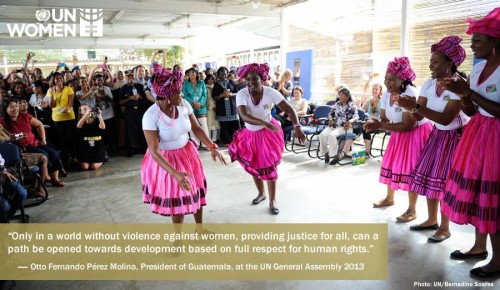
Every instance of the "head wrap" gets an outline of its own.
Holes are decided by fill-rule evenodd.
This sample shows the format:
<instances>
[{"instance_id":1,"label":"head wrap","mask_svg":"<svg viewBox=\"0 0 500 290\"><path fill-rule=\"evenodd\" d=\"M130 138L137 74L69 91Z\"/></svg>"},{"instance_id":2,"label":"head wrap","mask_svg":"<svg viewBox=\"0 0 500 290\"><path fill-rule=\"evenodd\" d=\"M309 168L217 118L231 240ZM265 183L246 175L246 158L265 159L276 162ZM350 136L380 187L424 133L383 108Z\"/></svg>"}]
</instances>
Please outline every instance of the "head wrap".
<instances>
[{"instance_id":1,"label":"head wrap","mask_svg":"<svg viewBox=\"0 0 500 290\"><path fill-rule=\"evenodd\" d=\"M262 64L252 63L240 67L237 72L238 79L239 78L246 78L247 74L250 72L256 72L263 82L267 81L269 78L269 72L270 68L268 64L266 63Z\"/></svg>"},{"instance_id":2,"label":"head wrap","mask_svg":"<svg viewBox=\"0 0 500 290\"><path fill-rule=\"evenodd\" d=\"M469 26L466 33L470 35L476 33L485 35L496 38L500 38L500 7L496 8L488 14L481 20L475 20L471 18L468 18Z\"/></svg>"},{"instance_id":3,"label":"head wrap","mask_svg":"<svg viewBox=\"0 0 500 290\"><path fill-rule=\"evenodd\" d=\"M164 99L169 98L173 95L181 91L183 82L183 76L182 72L178 71L174 71L169 68L164 68L157 63L153 65L154 71L155 76L152 82L152 87L156 93L158 98Z\"/></svg>"},{"instance_id":4,"label":"head wrap","mask_svg":"<svg viewBox=\"0 0 500 290\"><path fill-rule=\"evenodd\" d=\"M431 46L431 53L437 51L442 53L452 60L456 67L459 67L461 63L465 60L466 56L465 50L458 44L463 40L457 36L447 36L437 43Z\"/></svg>"},{"instance_id":5,"label":"head wrap","mask_svg":"<svg viewBox=\"0 0 500 290\"><path fill-rule=\"evenodd\" d=\"M395 57L394 60L389 62L387 69L387 71L394 74L401 79L405 81L411 81L415 80L416 76L415 72L413 70L410 65L409 60L407 57Z\"/></svg>"}]
</instances>

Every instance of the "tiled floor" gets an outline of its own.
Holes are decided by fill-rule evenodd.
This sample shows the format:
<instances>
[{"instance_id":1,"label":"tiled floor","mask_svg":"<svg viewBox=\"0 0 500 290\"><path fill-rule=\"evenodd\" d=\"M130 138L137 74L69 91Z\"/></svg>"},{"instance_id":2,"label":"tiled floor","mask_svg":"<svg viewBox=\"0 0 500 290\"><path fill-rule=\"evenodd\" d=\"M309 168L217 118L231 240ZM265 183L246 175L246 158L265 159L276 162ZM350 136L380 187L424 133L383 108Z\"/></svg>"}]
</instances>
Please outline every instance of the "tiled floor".
<instances>
[{"instance_id":1,"label":"tiled floor","mask_svg":"<svg viewBox=\"0 0 500 290\"><path fill-rule=\"evenodd\" d=\"M473 261L467 262L449 260L449 254L456 249L467 249L472 245L474 237L472 226L451 225L452 237L440 244L427 244L427 238L431 232L409 232L409 225L395 223L395 217L406 211L407 201L406 192L396 192L396 205L383 209L373 209L371 203L385 196L385 186L378 182L380 159L369 159L365 165L328 166L317 159L311 159L305 154L286 153L279 168L278 203L281 213L276 216L270 215L265 201L255 207L249 204L256 194L252 180L236 162L225 166L213 163L208 152L201 151L209 187L208 203L204 213L206 223L387 223L389 231L389 264L387 281L299 281L295 280L281 281L196 281L195 275L192 281L17 281L17 289L220 289L417 289L416 282L433 282L438 281L476 283L469 275L469 270L477 264ZM51 199L41 206L28 209L32 223L170 223L171 219L151 214L148 206L142 203L140 189L140 164L143 156L136 155L132 158L114 157L98 171L88 172L71 172L65 188L50 188ZM427 215L425 199L419 198L417 207L418 215L416 222L423 221ZM486 289L500 289L500 280L492 287L482 287ZM186 221L191 222L192 218L187 216ZM487 262L482 260L478 265ZM460 287L466 289L473 287Z\"/></svg>"}]
</instances>

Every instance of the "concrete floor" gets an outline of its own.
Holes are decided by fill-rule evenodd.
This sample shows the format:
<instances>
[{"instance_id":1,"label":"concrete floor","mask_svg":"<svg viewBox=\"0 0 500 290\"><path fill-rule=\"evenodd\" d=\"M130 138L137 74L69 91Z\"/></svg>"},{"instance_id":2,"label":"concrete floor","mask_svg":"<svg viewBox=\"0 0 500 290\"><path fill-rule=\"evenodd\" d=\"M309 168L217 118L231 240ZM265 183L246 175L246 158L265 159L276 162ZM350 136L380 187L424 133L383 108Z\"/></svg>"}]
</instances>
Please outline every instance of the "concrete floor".
<instances>
[{"instance_id":1,"label":"concrete floor","mask_svg":"<svg viewBox=\"0 0 500 290\"><path fill-rule=\"evenodd\" d=\"M363 165L330 166L317 159L311 159L305 154L296 155L287 151L279 168L278 203L281 213L276 216L269 215L266 201L256 207L249 204L256 194L252 180L236 162L224 167L213 163L208 152L201 151L208 183L208 202L204 214L206 223L387 223L389 231L389 259L388 280L381 281L194 281L17 281L16 289L233 289L415 289L414 282L431 282L437 281L474 283L478 281L469 276L470 269L487 261L455 261L449 259L450 252L457 249L468 249L474 241L473 226L451 225L452 237L440 244L427 244L427 238L432 232L410 232L408 224L397 224L394 218L407 210L407 192L396 192L396 205L383 209L373 209L371 203L385 196L385 186L378 182L380 158L370 159ZM140 188L140 164L143 156L137 155L131 158L115 156L99 170L90 172L71 172L65 188L50 188L51 199L41 206L27 209L33 223L171 223L170 219L150 213L149 206L142 203ZM419 198L417 211L419 216L415 222L422 222L427 215L425 198ZM474 287L474 289L500 289L500 281L493 281L494 287ZM190 215L185 221L192 222Z\"/></svg>"}]
</instances>

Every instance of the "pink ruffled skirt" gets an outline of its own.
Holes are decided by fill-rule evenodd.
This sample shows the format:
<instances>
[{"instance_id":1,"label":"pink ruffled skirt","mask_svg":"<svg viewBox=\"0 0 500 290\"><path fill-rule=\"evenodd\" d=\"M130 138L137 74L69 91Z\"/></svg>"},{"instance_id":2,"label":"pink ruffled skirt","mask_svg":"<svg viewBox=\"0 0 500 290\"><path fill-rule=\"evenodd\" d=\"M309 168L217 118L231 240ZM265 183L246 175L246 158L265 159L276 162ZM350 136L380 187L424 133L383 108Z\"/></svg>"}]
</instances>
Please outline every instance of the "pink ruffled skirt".
<instances>
[{"instance_id":1,"label":"pink ruffled skirt","mask_svg":"<svg viewBox=\"0 0 500 290\"><path fill-rule=\"evenodd\" d=\"M430 121L406 132L392 132L388 145L381 164L381 168L379 180L381 183L389 185L394 190L400 189L406 191L410 190L411 174L417 163L426 142L432 130L432 125Z\"/></svg>"},{"instance_id":2,"label":"pink ruffled skirt","mask_svg":"<svg viewBox=\"0 0 500 290\"><path fill-rule=\"evenodd\" d=\"M191 187L191 191L186 191L181 188L176 179L156 163L150 153L148 148L141 165L141 174L143 197L143 201L150 204L152 212L158 214L167 216L193 214L197 212L201 206L206 205L206 198L207 188L205 176L200 158L195 145L190 141L182 148L174 150L161 150L161 152L169 164L179 171L188 173Z\"/></svg>"},{"instance_id":3,"label":"pink ruffled skirt","mask_svg":"<svg viewBox=\"0 0 500 290\"><path fill-rule=\"evenodd\" d=\"M500 230L500 212L499 206L500 184L500 119L489 117L476 113L466 126L463 134L457 146L449 175L441 199L441 211L453 221L458 224L472 224L482 233L495 233Z\"/></svg>"},{"instance_id":4,"label":"pink ruffled skirt","mask_svg":"<svg viewBox=\"0 0 500 290\"><path fill-rule=\"evenodd\" d=\"M232 162L237 160L247 172L253 176L263 180L277 180L278 176L277 167L280 164L284 147L284 141L283 132L278 122L274 118L270 122L280 129L278 133L265 128L258 131L251 131L245 128L238 130L234 135L228 151Z\"/></svg>"}]
</instances>

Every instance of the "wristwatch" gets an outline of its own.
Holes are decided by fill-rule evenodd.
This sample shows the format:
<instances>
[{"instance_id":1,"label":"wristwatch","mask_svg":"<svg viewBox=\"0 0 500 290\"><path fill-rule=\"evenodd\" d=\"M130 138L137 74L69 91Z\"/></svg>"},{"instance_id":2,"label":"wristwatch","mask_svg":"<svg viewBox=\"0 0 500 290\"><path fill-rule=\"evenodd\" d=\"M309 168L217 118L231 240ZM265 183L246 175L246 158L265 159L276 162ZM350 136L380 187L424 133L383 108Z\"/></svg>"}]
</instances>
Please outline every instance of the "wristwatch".
<instances>
[{"instance_id":1,"label":"wristwatch","mask_svg":"<svg viewBox=\"0 0 500 290\"><path fill-rule=\"evenodd\" d=\"M417 113L419 110L421 105L417 103L418 104L414 107L416 108L411 109L410 112L411 113Z\"/></svg>"}]
</instances>

